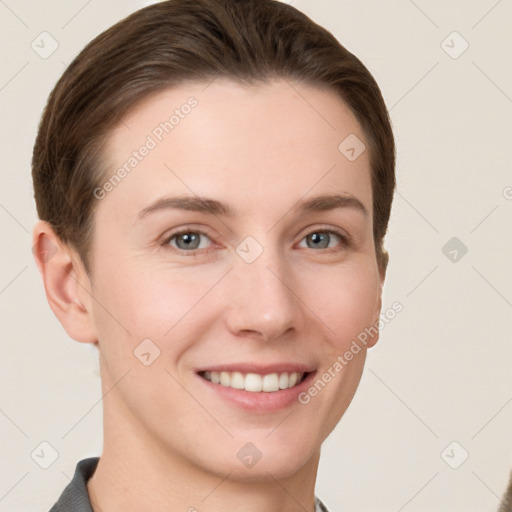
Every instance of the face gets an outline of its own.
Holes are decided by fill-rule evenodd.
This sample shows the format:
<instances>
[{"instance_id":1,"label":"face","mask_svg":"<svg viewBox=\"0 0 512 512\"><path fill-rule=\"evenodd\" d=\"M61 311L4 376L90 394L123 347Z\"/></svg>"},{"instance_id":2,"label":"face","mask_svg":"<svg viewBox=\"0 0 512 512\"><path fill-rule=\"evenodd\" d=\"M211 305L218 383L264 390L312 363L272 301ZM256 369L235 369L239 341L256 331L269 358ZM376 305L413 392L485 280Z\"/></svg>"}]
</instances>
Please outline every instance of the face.
<instances>
[{"instance_id":1,"label":"face","mask_svg":"<svg viewBox=\"0 0 512 512\"><path fill-rule=\"evenodd\" d=\"M344 414L359 384L367 349L378 337L355 350L353 341L379 318L382 281L378 271L372 234L373 211L368 150L350 160L337 148L350 133L365 141L362 129L350 111L334 93L316 88L279 81L248 87L217 78L212 84L190 83L158 93L137 106L112 133L104 151L106 179L96 193L98 198L91 261L91 320L100 346L103 387L110 390L104 401L106 423L157 457L166 457L219 476L246 479L290 476L318 455L321 444Z\"/></svg>"}]
</instances>

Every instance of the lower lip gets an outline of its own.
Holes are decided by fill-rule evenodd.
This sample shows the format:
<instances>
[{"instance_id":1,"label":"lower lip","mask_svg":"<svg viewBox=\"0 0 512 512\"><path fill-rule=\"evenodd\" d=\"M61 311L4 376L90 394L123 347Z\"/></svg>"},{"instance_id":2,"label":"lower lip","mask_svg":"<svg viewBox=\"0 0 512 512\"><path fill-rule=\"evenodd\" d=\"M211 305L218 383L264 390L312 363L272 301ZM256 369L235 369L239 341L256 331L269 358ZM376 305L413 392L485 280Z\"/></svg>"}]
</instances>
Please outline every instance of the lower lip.
<instances>
[{"instance_id":1,"label":"lower lip","mask_svg":"<svg viewBox=\"0 0 512 512\"><path fill-rule=\"evenodd\" d=\"M316 372L310 372L303 381L294 387L273 392L252 392L233 388L214 383L198 375L197 376L209 389L225 400L243 409L256 413L264 413L276 411L289 407L295 403L298 403L298 395L307 389Z\"/></svg>"}]
</instances>

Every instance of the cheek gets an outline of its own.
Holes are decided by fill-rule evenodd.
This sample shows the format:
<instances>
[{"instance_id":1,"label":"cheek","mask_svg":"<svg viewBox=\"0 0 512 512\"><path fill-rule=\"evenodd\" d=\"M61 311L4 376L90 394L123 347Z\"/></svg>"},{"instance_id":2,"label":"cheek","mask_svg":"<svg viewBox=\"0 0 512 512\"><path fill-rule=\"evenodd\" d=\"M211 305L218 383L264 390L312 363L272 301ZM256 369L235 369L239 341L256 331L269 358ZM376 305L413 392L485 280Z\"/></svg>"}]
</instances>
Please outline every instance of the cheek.
<instances>
[{"instance_id":1,"label":"cheek","mask_svg":"<svg viewBox=\"0 0 512 512\"><path fill-rule=\"evenodd\" d=\"M93 290L95 297L95 319L100 336L109 341L109 350L116 351L115 360L120 361L131 356L134 348L147 338L151 339L169 356L176 358L187 349L185 330L190 338L192 333L212 325L226 309L231 307L228 290L223 294L223 288L230 280L222 281L227 268L208 266L200 267L194 266L171 269L158 263L152 266L117 257L112 253L104 255L103 263L98 269L97 287ZM304 265L291 276L291 284L304 306L304 314L311 317L310 327L324 332L317 335L325 339L331 347L325 346L326 352L340 351L368 326L374 324L378 314L376 308L379 290L376 268L371 258L360 255L345 265ZM210 302L209 291L223 300Z\"/></svg>"},{"instance_id":2,"label":"cheek","mask_svg":"<svg viewBox=\"0 0 512 512\"><path fill-rule=\"evenodd\" d=\"M106 351L106 357L119 367L134 364L133 352L144 339L151 339L161 351L162 359L176 359L187 347L187 336L183 336L184 330L190 332L208 323L205 319L205 310L201 301L207 302L207 293L223 275L212 271L206 276L194 269L173 269L132 265L120 263L116 265L104 265L97 279L98 286L92 289L95 297L94 312L97 329Z\"/></svg>"},{"instance_id":3,"label":"cheek","mask_svg":"<svg viewBox=\"0 0 512 512\"><path fill-rule=\"evenodd\" d=\"M99 309L100 316L107 324L111 324L115 318L118 324L122 324L135 335L161 335L166 332L187 313L198 299L199 287L184 275L180 275L179 271L171 273L165 270L151 269L119 264L115 267L102 273L97 282L102 284L95 289L95 295L103 307Z\"/></svg>"},{"instance_id":4,"label":"cheek","mask_svg":"<svg viewBox=\"0 0 512 512\"><path fill-rule=\"evenodd\" d=\"M361 333L366 328L375 323L379 313L378 308L380 288L377 274L370 265L360 264L341 269L331 269L323 275L316 275L313 279L308 279L309 285L304 287L304 290L316 290L306 295L308 305L325 326L326 337L341 350Z\"/></svg>"}]
</instances>

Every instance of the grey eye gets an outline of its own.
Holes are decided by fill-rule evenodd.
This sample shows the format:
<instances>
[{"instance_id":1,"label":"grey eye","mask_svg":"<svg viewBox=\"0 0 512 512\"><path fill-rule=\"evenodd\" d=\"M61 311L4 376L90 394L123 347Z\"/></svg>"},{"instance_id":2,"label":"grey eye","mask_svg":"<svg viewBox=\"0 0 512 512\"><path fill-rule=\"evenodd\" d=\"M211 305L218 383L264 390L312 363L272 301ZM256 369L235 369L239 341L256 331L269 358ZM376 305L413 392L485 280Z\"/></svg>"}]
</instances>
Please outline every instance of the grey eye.
<instances>
[{"instance_id":1,"label":"grey eye","mask_svg":"<svg viewBox=\"0 0 512 512\"><path fill-rule=\"evenodd\" d=\"M173 243L172 245L181 250L192 250L201 248L201 236L207 237L203 233L191 231L187 231L174 234L168 239L167 243L169 244L173 241L175 241L175 246Z\"/></svg>"},{"instance_id":2,"label":"grey eye","mask_svg":"<svg viewBox=\"0 0 512 512\"><path fill-rule=\"evenodd\" d=\"M330 241L330 237L331 235L327 233L319 232L320 233L315 233L309 234L306 238L306 240L311 241L311 245L308 245L308 247L317 247L324 248L328 247Z\"/></svg>"},{"instance_id":3,"label":"grey eye","mask_svg":"<svg viewBox=\"0 0 512 512\"><path fill-rule=\"evenodd\" d=\"M305 236L303 240L306 240L306 244L308 248L316 248L325 249L330 247L334 247L336 243L334 245L330 245L331 242L337 238L338 240L338 244L342 245L346 244L346 240L341 234L331 230L317 230Z\"/></svg>"}]
</instances>

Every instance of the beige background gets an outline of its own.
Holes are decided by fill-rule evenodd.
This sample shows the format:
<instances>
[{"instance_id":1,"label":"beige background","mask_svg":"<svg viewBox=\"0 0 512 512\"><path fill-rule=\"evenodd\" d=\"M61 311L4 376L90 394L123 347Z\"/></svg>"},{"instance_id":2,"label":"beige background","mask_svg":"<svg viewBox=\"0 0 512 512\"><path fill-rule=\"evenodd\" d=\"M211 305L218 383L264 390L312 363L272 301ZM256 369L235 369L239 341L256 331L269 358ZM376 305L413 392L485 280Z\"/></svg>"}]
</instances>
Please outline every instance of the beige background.
<instances>
[{"instance_id":1,"label":"beige background","mask_svg":"<svg viewBox=\"0 0 512 512\"><path fill-rule=\"evenodd\" d=\"M380 85L391 113L398 146L398 185L387 243L391 258L384 296L384 310L397 300L405 309L383 330L380 342L370 351L366 369L351 407L324 446L316 491L332 512L343 511L495 511L512 465L512 241L512 170L510 152L512 140L512 4L511 0L421 1L292 0L294 5L331 31L368 66ZM37 124L47 97L61 73L83 46L101 31L149 1L60 0L46 1L6 0L0 2L0 20L3 62L0 79L0 101L2 109L2 185L0 189L0 222L2 233L0 292L2 340L0 414L1 453L0 511L48 511L72 476L78 459L101 454L101 396L96 355L92 347L71 341L50 310L31 253L31 230L36 218L30 175L30 160ZM30 456L44 440L58 452L58 459L45 471ZM45 30L59 43L56 52L43 59L30 45ZM441 250L453 236L469 250L454 263L452 248Z\"/></svg>"}]
</instances>

